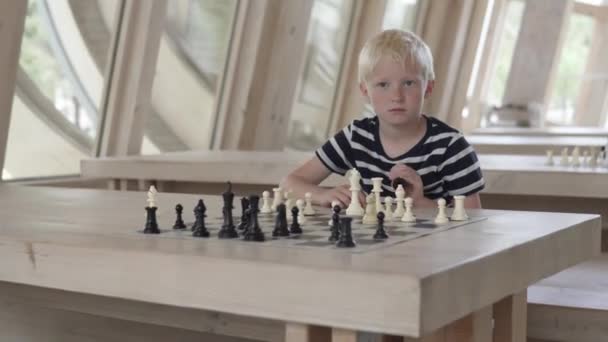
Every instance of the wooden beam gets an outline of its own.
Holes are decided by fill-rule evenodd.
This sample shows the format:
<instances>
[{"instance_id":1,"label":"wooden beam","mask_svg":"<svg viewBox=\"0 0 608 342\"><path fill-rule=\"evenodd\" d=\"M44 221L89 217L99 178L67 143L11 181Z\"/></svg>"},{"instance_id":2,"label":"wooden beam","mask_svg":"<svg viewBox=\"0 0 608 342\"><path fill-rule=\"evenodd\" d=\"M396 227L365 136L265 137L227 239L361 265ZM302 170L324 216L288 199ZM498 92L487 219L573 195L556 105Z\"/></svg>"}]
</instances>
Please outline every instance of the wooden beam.
<instances>
[{"instance_id":1,"label":"wooden beam","mask_svg":"<svg viewBox=\"0 0 608 342\"><path fill-rule=\"evenodd\" d=\"M0 78L2 81L0 87L0 120L0 171L3 169L7 146L10 122L12 106L14 97L17 72L19 61L20 49L27 9L27 1L19 0L5 0L0 2L0 47Z\"/></svg>"},{"instance_id":2,"label":"wooden beam","mask_svg":"<svg viewBox=\"0 0 608 342\"><path fill-rule=\"evenodd\" d=\"M167 0L144 1L130 0L125 0L121 24L113 37L115 52L110 60L112 65L107 69L102 111L104 117L101 126L98 156L121 156L139 154L144 133L144 123L151 106L150 100L161 37L164 26L164 19L166 14Z\"/></svg>"}]
</instances>

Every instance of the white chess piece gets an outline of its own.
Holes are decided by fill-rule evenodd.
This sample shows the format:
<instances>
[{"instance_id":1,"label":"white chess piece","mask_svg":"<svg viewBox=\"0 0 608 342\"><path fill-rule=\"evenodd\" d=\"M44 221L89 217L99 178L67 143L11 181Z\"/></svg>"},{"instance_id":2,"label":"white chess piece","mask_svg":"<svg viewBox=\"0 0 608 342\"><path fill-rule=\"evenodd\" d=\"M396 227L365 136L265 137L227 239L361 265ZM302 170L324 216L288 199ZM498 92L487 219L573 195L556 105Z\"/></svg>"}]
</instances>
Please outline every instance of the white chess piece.
<instances>
[{"instance_id":1,"label":"white chess piece","mask_svg":"<svg viewBox=\"0 0 608 342\"><path fill-rule=\"evenodd\" d=\"M396 217L401 217L403 216L405 211L404 208L405 190L404 190L402 185L400 183L397 188L395 192L396 198L395 200L396 204L396 208L393 214Z\"/></svg>"},{"instance_id":2,"label":"white chess piece","mask_svg":"<svg viewBox=\"0 0 608 342\"><path fill-rule=\"evenodd\" d=\"M587 166L589 165L589 158L588 152L589 151L585 150L582 155L582 165L586 167Z\"/></svg>"},{"instance_id":3,"label":"white chess piece","mask_svg":"<svg viewBox=\"0 0 608 342\"><path fill-rule=\"evenodd\" d=\"M593 168L597 167L597 152L596 150L592 148L590 151L590 156L588 165Z\"/></svg>"},{"instance_id":4,"label":"white chess piece","mask_svg":"<svg viewBox=\"0 0 608 342\"><path fill-rule=\"evenodd\" d=\"M297 199L299 200L296 200L296 206L298 209L298 221L301 225L302 224L307 222L307 220L304 213L305 205L305 201L301 199Z\"/></svg>"},{"instance_id":5,"label":"white chess piece","mask_svg":"<svg viewBox=\"0 0 608 342\"><path fill-rule=\"evenodd\" d=\"M408 197L404 199L405 207L405 211L401 219L402 222L414 222L416 221L416 217L413 213L413 199L410 197Z\"/></svg>"},{"instance_id":6,"label":"white chess piece","mask_svg":"<svg viewBox=\"0 0 608 342\"><path fill-rule=\"evenodd\" d=\"M571 165L576 167L580 166L580 151L578 147L575 147L572 152L571 159Z\"/></svg>"},{"instance_id":7,"label":"white chess piece","mask_svg":"<svg viewBox=\"0 0 608 342\"><path fill-rule=\"evenodd\" d=\"M273 212L277 210L277 206L281 204L283 202L282 199L283 198L282 189L279 187L275 188L273 188L274 197L273 198L273 202L271 207L273 211Z\"/></svg>"},{"instance_id":8,"label":"white chess piece","mask_svg":"<svg viewBox=\"0 0 608 342\"><path fill-rule=\"evenodd\" d=\"M377 213L375 199L373 194L367 195L366 202L365 215L363 216L362 223L365 224L376 224L377 222Z\"/></svg>"},{"instance_id":9,"label":"white chess piece","mask_svg":"<svg viewBox=\"0 0 608 342\"><path fill-rule=\"evenodd\" d=\"M290 190L284 192L284 198L287 212L290 212L294 205L294 203L291 197L292 193L292 191Z\"/></svg>"},{"instance_id":10,"label":"white chess piece","mask_svg":"<svg viewBox=\"0 0 608 342\"><path fill-rule=\"evenodd\" d=\"M156 207L156 196L158 192L154 185L151 185L147 194L147 199L148 207L153 208L151 207Z\"/></svg>"},{"instance_id":11,"label":"white chess piece","mask_svg":"<svg viewBox=\"0 0 608 342\"><path fill-rule=\"evenodd\" d=\"M393 216L394 216L392 207L393 203L393 198L391 197L385 197L385 210L384 208L385 220L386 222L390 222L393 221Z\"/></svg>"},{"instance_id":12,"label":"white chess piece","mask_svg":"<svg viewBox=\"0 0 608 342\"><path fill-rule=\"evenodd\" d=\"M561 156L560 163L561 166L568 166L569 164L568 148L563 148L561 152Z\"/></svg>"},{"instance_id":13,"label":"white chess piece","mask_svg":"<svg viewBox=\"0 0 608 342\"><path fill-rule=\"evenodd\" d=\"M359 201L359 194L361 190L360 182L360 173L355 169L351 169L350 174L349 180L350 182L351 200L349 205L346 210L346 215L353 216L363 216L364 210Z\"/></svg>"},{"instance_id":14,"label":"white chess piece","mask_svg":"<svg viewBox=\"0 0 608 342\"><path fill-rule=\"evenodd\" d=\"M464 205L465 196L459 195L455 196L454 197L454 209L452 215L450 219L454 221L464 221L468 219L469 218L465 210Z\"/></svg>"},{"instance_id":15,"label":"white chess piece","mask_svg":"<svg viewBox=\"0 0 608 342\"><path fill-rule=\"evenodd\" d=\"M552 150L548 150L546 151L547 159L544 165L552 166L554 165L553 156L553 152Z\"/></svg>"},{"instance_id":16,"label":"white chess piece","mask_svg":"<svg viewBox=\"0 0 608 342\"><path fill-rule=\"evenodd\" d=\"M261 208L260 209L260 213L266 214L270 213L274 212L273 211L270 201L270 195L269 191L264 191L262 194L262 198L263 204Z\"/></svg>"},{"instance_id":17,"label":"white chess piece","mask_svg":"<svg viewBox=\"0 0 608 342\"><path fill-rule=\"evenodd\" d=\"M380 211L383 211L381 200L381 196L380 195L382 191L382 182L383 178L381 177L373 177L371 179L373 183L373 187L371 191L374 195L375 197L375 201L376 213Z\"/></svg>"},{"instance_id":18,"label":"white chess piece","mask_svg":"<svg viewBox=\"0 0 608 342\"><path fill-rule=\"evenodd\" d=\"M304 215L309 216L315 215L315 211L312 205L312 195L310 192L306 192L305 195L305 200L306 204L304 210Z\"/></svg>"},{"instance_id":19,"label":"white chess piece","mask_svg":"<svg viewBox=\"0 0 608 342\"><path fill-rule=\"evenodd\" d=\"M434 221L437 224L444 224L449 222L448 215L447 217L446 210L446 200L442 198L441 198L437 201L438 207L438 213Z\"/></svg>"}]
</instances>

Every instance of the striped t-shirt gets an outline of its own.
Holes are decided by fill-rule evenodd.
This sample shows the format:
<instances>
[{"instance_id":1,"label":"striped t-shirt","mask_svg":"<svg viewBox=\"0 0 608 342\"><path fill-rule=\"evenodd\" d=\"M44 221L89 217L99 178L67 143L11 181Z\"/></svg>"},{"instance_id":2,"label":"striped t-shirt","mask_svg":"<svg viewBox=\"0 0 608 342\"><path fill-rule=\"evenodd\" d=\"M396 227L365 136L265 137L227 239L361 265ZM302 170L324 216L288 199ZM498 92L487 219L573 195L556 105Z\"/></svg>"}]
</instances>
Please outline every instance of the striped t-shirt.
<instances>
[{"instance_id":1,"label":"striped t-shirt","mask_svg":"<svg viewBox=\"0 0 608 342\"><path fill-rule=\"evenodd\" d=\"M406 153L395 158L388 157L379 141L379 123L377 117L363 119L354 121L331 138L321 147L316 150L316 155L330 171L343 175L350 169L355 168L360 172L362 189L365 193L370 193L372 188L372 177L383 177L381 196L394 196L394 190L388 177L389 172L394 165L402 163L414 169L421 178L424 186L424 196L430 199L446 198L449 203L454 195L471 195L483 189L484 182L477 157L473 149L460 132L435 118L425 116L427 124L427 128L424 137Z\"/></svg>"}]
</instances>

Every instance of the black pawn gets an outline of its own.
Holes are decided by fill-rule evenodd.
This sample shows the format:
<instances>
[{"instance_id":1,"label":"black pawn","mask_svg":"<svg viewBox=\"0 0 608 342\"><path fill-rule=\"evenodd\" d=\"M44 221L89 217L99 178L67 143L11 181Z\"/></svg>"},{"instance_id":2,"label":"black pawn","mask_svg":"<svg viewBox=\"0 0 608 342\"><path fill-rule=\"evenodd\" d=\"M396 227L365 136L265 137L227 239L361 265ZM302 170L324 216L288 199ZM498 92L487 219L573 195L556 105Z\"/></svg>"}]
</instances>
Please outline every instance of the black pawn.
<instances>
[{"instance_id":1,"label":"black pawn","mask_svg":"<svg viewBox=\"0 0 608 342\"><path fill-rule=\"evenodd\" d=\"M337 205L333 207L332 222L330 229L331 233L330 237L329 237L328 241L333 242L335 242L339 240L340 232L340 216L341 206Z\"/></svg>"},{"instance_id":2,"label":"black pawn","mask_svg":"<svg viewBox=\"0 0 608 342\"><path fill-rule=\"evenodd\" d=\"M160 230L159 230L156 218L156 213L157 207L146 207L146 222L145 227L143 233L146 234L160 234Z\"/></svg>"},{"instance_id":3,"label":"black pawn","mask_svg":"<svg viewBox=\"0 0 608 342\"><path fill-rule=\"evenodd\" d=\"M182 218L182 215L183 207L181 204L177 204L175 208L176 216L176 220L173 226L173 229L184 229L187 227L186 226Z\"/></svg>"},{"instance_id":4,"label":"black pawn","mask_svg":"<svg viewBox=\"0 0 608 342\"><path fill-rule=\"evenodd\" d=\"M237 227L238 230L242 230L244 235L245 231L246 233L245 229L249 226L249 214L248 210L250 205L249 199L245 197L241 198L241 204L242 212L240 222L238 226Z\"/></svg>"},{"instance_id":5,"label":"black pawn","mask_svg":"<svg viewBox=\"0 0 608 342\"><path fill-rule=\"evenodd\" d=\"M302 234L302 230L300 225L298 221L298 217L299 211L298 207L294 206L291 210L292 216L292 223L290 227L290 233L293 234Z\"/></svg>"},{"instance_id":6,"label":"black pawn","mask_svg":"<svg viewBox=\"0 0 608 342\"><path fill-rule=\"evenodd\" d=\"M378 241L387 239L389 237L388 236L384 228L384 224L385 214L382 212L378 212L377 217L378 220L377 229L373 237L373 239Z\"/></svg>"},{"instance_id":7,"label":"black pawn","mask_svg":"<svg viewBox=\"0 0 608 342\"><path fill-rule=\"evenodd\" d=\"M282 203L277 206L277 215L275 219L275 226L271 236L276 237L285 237L290 235L288 228L287 216L286 211L286 205Z\"/></svg>"},{"instance_id":8,"label":"black pawn","mask_svg":"<svg viewBox=\"0 0 608 342\"><path fill-rule=\"evenodd\" d=\"M206 229L205 222L206 212L206 208L202 199L198 203L194 210L195 216L195 222L193 226L193 237L209 237L210 235L209 231Z\"/></svg>"},{"instance_id":9,"label":"black pawn","mask_svg":"<svg viewBox=\"0 0 608 342\"><path fill-rule=\"evenodd\" d=\"M259 225L258 219L259 207L259 196L255 195L250 195L249 200L250 206L248 210L249 212L249 216L248 220L249 224L243 240L250 241L255 241L260 242L265 241L265 236Z\"/></svg>"},{"instance_id":10,"label":"black pawn","mask_svg":"<svg viewBox=\"0 0 608 342\"><path fill-rule=\"evenodd\" d=\"M232 183L228 182L228 190L223 193L224 206L223 207L223 224L217 236L222 239L238 238L238 233L235 228L233 221L232 211L233 207L233 201L234 195L231 190L231 184Z\"/></svg>"},{"instance_id":11,"label":"black pawn","mask_svg":"<svg viewBox=\"0 0 608 342\"><path fill-rule=\"evenodd\" d=\"M345 217L341 219L341 230L339 239L337 243L336 242L336 247L341 248L351 248L356 246L356 243L353 241L351 229L352 217Z\"/></svg>"}]
</instances>

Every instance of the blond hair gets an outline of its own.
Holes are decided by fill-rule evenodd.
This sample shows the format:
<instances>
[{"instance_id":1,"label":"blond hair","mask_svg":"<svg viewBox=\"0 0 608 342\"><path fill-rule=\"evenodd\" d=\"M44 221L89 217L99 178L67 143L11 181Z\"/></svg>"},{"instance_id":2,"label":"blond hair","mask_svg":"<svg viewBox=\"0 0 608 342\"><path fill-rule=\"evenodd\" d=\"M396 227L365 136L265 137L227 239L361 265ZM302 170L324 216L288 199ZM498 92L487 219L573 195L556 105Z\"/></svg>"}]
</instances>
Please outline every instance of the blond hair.
<instances>
[{"instance_id":1,"label":"blond hair","mask_svg":"<svg viewBox=\"0 0 608 342\"><path fill-rule=\"evenodd\" d=\"M359 82L366 81L369 76L377 65L382 57L387 56L392 57L395 61L420 68L423 77L427 80L434 80L433 59L430 49L424 41L412 32L395 29L390 29L380 33L368 40L362 49L359 55L358 72Z\"/></svg>"}]
</instances>

